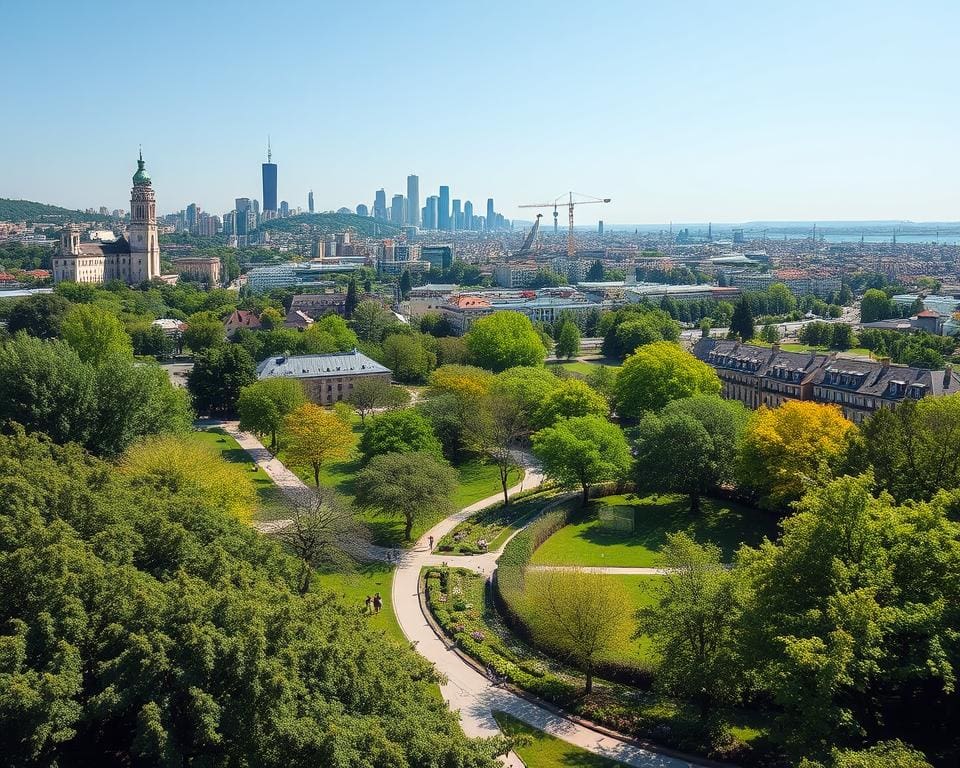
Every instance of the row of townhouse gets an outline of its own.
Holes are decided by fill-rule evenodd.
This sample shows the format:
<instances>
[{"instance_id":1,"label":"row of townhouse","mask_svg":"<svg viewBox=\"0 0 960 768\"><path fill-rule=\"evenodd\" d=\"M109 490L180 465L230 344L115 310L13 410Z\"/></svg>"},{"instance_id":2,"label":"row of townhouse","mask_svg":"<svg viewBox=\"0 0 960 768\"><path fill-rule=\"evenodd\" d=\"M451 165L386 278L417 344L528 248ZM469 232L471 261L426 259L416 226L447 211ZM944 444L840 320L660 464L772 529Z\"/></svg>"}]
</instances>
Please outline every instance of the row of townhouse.
<instances>
[{"instance_id":1,"label":"row of townhouse","mask_svg":"<svg viewBox=\"0 0 960 768\"><path fill-rule=\"evenodd\" d=\"M787 352L776 345L765 347L743 344L737 341L703 338L694 345L694 356L714 368L720 378L724 397L738 400L751 408L776 407L789 400L804 400L839 406L848 419L859 424L880 408L891 408L906 399L919 399L925 396L940 396L960 392L960 379L949 364L944 370L931 370L890 364L887 360L871 360L840 357L835 353Z\"/></svg>"}]
</instances>

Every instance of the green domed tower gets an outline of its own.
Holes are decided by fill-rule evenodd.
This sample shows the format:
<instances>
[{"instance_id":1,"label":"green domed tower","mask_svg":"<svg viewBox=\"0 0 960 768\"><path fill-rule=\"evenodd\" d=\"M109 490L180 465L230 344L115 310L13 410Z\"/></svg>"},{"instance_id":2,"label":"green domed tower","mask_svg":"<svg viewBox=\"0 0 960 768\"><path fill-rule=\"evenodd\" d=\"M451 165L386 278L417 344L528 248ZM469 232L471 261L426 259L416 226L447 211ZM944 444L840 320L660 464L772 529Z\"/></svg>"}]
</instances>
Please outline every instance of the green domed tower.
<instances>
[{"instance_id":1,"label":"green domed tower","mask_svg":"<svg viewBox=\"0 0 960 768\"><path fill-rule=\"evenodd\" d=\"M131 194L130 223L128 231L128 239L130 250L130 283L134 284L160 276L160 253L156 214L155 196L150 177L145 169L145 165L141 151L138 162L138 169L133 177L133 188Z\"/></svg>"}]
</instances>

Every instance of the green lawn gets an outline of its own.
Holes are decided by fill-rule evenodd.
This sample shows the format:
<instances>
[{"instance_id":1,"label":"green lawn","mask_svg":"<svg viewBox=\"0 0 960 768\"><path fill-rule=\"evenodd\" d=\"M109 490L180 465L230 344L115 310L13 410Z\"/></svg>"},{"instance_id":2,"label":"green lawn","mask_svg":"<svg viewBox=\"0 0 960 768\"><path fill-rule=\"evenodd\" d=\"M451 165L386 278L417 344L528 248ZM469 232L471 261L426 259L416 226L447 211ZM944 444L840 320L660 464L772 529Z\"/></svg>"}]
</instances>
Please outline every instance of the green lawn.
<instances>
[{"instance_id":1,"label":"green lawn","mask_svg":"<svg viewBox=\"0 0 960 768\"><path fill-rule=\"evenodd\" d=\"M196 431L191 434L191 439L210 446L219 451L222 457L227 461L244 465L247 469L247 473L254 485L258 498L258 508L253 516L255 521L288 517L283 508L283 496L263 469L249 470L253 463L249 455L233 438L221 429L215 428L204 431Z\"/></svg>"},{"instance_id":2,"label":"green lawn","mask_svg":"<svg viewBox=\"0 0 960 768\"><path fill-rule=\"evenodd\" d=\"M566 362L554 361L549 361L546 365L551 365L558 366L570 372L586 376L590 374L598 368L603 367L620 368L620 361L613 358L597 358L594 360L578 360Z\"/></svg>"},{"instance_id":3,"label":"green lawn","mask_svg":"<svg viewBox=\"0 0 960 768\"><path fill-rule=\"evenodd\" d=\"M831 348L827 346L817 346L798 343L780 343L781 350L793 352L806 352L810 351L823 352L834 352L869 357L871 356L871 351L865 348L859 347L846 350L839 350ZM757 346L761 346L770 347L770 343L754 339L750 343Z\"/></svg>"},{"instance_id":4,"label":"green lawn","mask_svg":"<svg viewBox=\"0 0 960 768\"><path fill-rule=\"evenodd\" d=\"M674 495L654 495L639 497L632 494L600 498L592 504L587 520L566 526L552 536L535 552L531 562L535 564L600 566L654 567L660 564L659 550L664 546L666 533L684 531L699 541L711 541L721 548L725 560L729 562L740 543L757 544L765 537L775 538L777 527L773 516L760 510L725 501L703 499L699 515L690 514L688 498ZM633 533L615 530L601 523L598 514L604 506L615 507L635 515L636 527Z\"/></svg>"},{"instance_id":5,"label":"green lawn","mask_svg":"<svg viewBox=\"0 0 960 768\"><path fill-rule=\"evenodd\" d=\"M502 731L509 736L526 736L527 743L514 750L529 768L569 768L574 765L583 768L623 768L624 764L599 756L540 731L503 712L495 712L494 716Z\"/></svg>"},{"instance_id":6,"label":"green lawn","mask_svg":"<svg viewBox=\"0 0 960 768\"><path fill-rule=\"evenodd\" d=\"M379 592L385 603L379 615L369 615L368 620L371 626L385 631L387 636L400 642L406 642L396 618L392 604L392 591L393 567L385 563L371 563L360 565L356 571L345 573L318 573L315 577L315 583L340 596L346 605L360 613L364 612L365 597Z\"/></svg>"}]
</instances>

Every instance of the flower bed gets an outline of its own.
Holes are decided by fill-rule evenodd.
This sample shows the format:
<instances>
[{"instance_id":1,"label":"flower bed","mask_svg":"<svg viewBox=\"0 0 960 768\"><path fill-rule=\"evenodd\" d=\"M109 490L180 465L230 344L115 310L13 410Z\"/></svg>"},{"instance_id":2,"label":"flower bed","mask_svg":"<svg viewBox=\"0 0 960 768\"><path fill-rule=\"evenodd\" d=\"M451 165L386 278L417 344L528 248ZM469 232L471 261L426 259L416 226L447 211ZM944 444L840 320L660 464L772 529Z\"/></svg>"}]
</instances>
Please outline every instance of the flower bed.
<instances>
[{"instance_id":1,"label":"flower bed","mask_svg":"<svg viewBox=\"0 0 960 768\"><path fill-rule=\"evenodd\" d=\"M512 497L510 505L497 504L482 510L462 522L437 542L437 551L455 554L480 554L498 547L502 540L558 493L555 488L542 486Z\"/></svg>"}]
</instances>

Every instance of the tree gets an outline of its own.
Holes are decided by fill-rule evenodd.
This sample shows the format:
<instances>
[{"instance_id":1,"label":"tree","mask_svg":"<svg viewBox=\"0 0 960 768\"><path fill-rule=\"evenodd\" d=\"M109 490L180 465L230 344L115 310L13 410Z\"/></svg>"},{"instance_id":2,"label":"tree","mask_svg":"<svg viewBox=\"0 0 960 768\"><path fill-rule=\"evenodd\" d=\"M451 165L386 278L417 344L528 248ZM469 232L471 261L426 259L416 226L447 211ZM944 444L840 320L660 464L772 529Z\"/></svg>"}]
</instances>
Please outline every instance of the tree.
<instances>
[{"instance_id":1,"label":"tree","mask_svg":"<svg viewBox=\"0 0 960 768\"><path fill-rule=\"evenodd\" d=\"M203 311L192 314L187 320L187 327L183 335L184 344L195 353L199 353L216 346L221 346L226 343L225 330L223 323L215 313L210 311Z\"/></svg>"},{"instance_id":2,"label":"tree","mask_svg":"<svg viewBox=\"0 0 960 768\"><path fill-rule=\"evenodd\" d=\"M261 435L271 435L270 450L276 452L278 447L277 434L289 414L304 404L305 398L303 387L299 380L282 378L270 378L256 381L241 390L237 402L240 428Z\"/></svg>"},{"instance_id":3,"label":"tree","mask_svg":"<svg viewBox=\"0 0 960 768\"><path fill-rule=\"evenodd\" d=\"M357 347L358 343L358 337L348 326L344 319L334 314L327 314L315 321L303 334L308 340L313 334L329 337L332 341L333 351L342 352L347 352Z\"/></svg>"},{"instance_id":4,"label":"tree","mask_svg":"<svg viewBox=\"0 0 960 768\"><path fill-rule=\"evenodd\" d=\"M599 365L594 367L586 377L587 384L602 395L606 399L608 406L608 413L612 414L616 408L616 388L617 368L605 365Z\"/></svg>"},{"instance_id":5,"label":"tree","mask_svg":"<svg viewBox=\"0 0 960 768\"><path fill-rule=\"evenodd\" d=\"M604 270L602 262L598 259L593 262L590 267L585 278L587 282L601 282L604 278Z\"/></svg>"},{"instance_id":6,"label":"tree","mask_svg":"<svg viewBox=\"0 0 960 768\"><path fill-rule=\"evenodd\" d=\"M159 357L170 354L174 348L174 340L166 335L160 327L151 323L142 323L129 328L134 355Z\"/></svg>"},{"instance_id":7,"label":"tree","mask_svg":"<svg viewBox=\"0 0 960 768\"><path fill-rule=\"evenodd\" d=\"M786 284L777 282L770 285L766 291L766 299L767 313L774 315L785 315L795 310L797 305L797 301Z\"/></svg>"},{"instance_id":8,"label":"tree","mask_svg":"<svg viewBox=\"0 0 960 768\"><path fill-rule=\"evenodd\" d=\"M152 435L184 435L191 430L194 418L188 394L185 390L172 384L166 371L156 364L135 363L124 357L114 357L103 361L95 371L94 384L96 402L95 419L86 445L90 451L102 456L113 457L121 454L137 439Z\"/></svg>"},{"instance_id":9,"label":"tree","mask_svg":"<svg viewBox=\"0 0 960 768\"><path fill-rule=\"evenodd\" d=\"M739 339L744 342L748 342L753 338L755 331L753 314L746 296L742 295L735 306L733 314L731 318L729 327L731 336Z\"/></svg>"},{"instance_id":10,"label":"tree","mask_svg":"<svg viewBox=\"0 0 960 768\"><path fill-rule=\"evenodd\" d=\"M828 768L933 768L927 760L923 753L898 740L879 743L863 750L844 749L832 748ZM805 758L799 763L799 768L824 768L824 763L812 761Z\"/></svg>"},{"instance_id":11,"label":"tree","mask_svg":"<svg viewBox=\"0 0 960 768\"><path fill-rule=\"evenodd\" d=\"M847 350L854 346L855 340L852 328L849 324L843 323L833 323L831 331L831 346L836 349L843 350Z\"/></svg>"},{"instance_id":12,"label":"tree","mask_svg":"<svg viewBox=\"0 0 960 768\"><path fill-rule=\"evenodd\" d=\"M533 450L543 467L545 473L565 487L580 487L582 494L582 504L586 505L591 487L597 483L610 480L618 480L625 476L631 466L631 455L626 439L618 426L608 422L603 418L591 415L562 420L535 433L532 438Z\"/></svg>"},{"instance_id":13,"label":"tree","mask_svg":"<svg viewBox=\"0 0 960 768\"><path fill-rule=\"evenodd\" d=\"M17 422L30 432L42 432L58 443L75 442L85 445L93 431L97 400L94 368L82 361L73 347L62 341L44 341L21 332L0 347L0 422Z\"/></svg>"},{"instance_id":14,"label":"tree","mask_svg":"<svg viewBox=\"0 0 960 768\"><path fill-rule=\"evenodd\" d=\"M756 549L744 547L738 555L738 579L744 600L739 628L742 656L749 665L748 674L777 704L777 731L792 758L826 759L833 744L855 745L867 732L878 732L886 724L898 722L897 731L956 753L956 732L926 730L930 722L942 717L947 700L955 700L956 651L943 652L957 613L942 611L943 600L954 600L960 564L956 544L957 524L948 520L941 504L896 507L888 494L871 495L872 477L867 474L857 477L844 476L821 487L812 487L782 524L783 531L776 543L766 542Z\"/></svg>"},{"instance_id":15,"label":"tree","mask_svg":"<svg viewBox=\"0 0 960 768\"><path fill-rule=\"evenodd\" d=\"M306 403L290 413L284 421L284 430L287 437L287 445L284 451L285 462L294 467L312 469L316 488L319 487L320 470L327 461L348 459L354 444L350 428L333 412L312 403Z\"/></svg>"},{"instance_id":16,"label":"tree","mask_svg":"<svg viewBox=\"0 0 960 768\"><path fill-rule=\"evenodd\" d=\"M616 392L618 411L622 416L638 417L647 411L658 410L671 401L697 394L719 394L721 390L720 381L713 369L677 345L669 342L657 342L640 348L626 360L617 375Z\"/></svg>"},{"instance_id":17,"label":"tree","mask_svg":"<svg viewBox=\"0 0 960 768\"><path fill-rule=\"evenodd\" d=\"M60 337L62 324L72 305L67 299L57 294L36 294L17 301L11 309L7 322L7 329L12 335L22 330L30 335L43 339L51 339Z\"/></svg>"},{"instance_id":18,"label":"tree","mask_svg":"<svg viewBox=\"0 0 960 768\"><path fill-rule=\"evenodd\" d=\"M683 532L666 534L666 542L661 551L664 574L658 581L657 597L653 604L639 609L637 636L650 636L659 658L655 679L658 687L664 692L697 703L702 721L717 704L735 701L739 685L735 673L737 615L739 608L733 575L721 562L721 550L714 544L699 544Z\"/></svg>"},{"instance_id":19,"label":"tree","mask_svg":"<svg viewBox=\"0 0 960 768\"><path fill-rule=\"evenodd\" d=\"M356 476L356 497L359 504L377 509L385 514L402 516L404 523L404 540L411 541L414 524L421 521L430 521L444 517L452 511L452 496L457 484L457 473L433 452L414 451L405 453L387 453L375 456L369 462Z\"/></svg>"},{"instance_id":20,"label":"tree","mask_svg":"<svg viewBox=\"0 0 960 768\"><path fill-rule=\"evenodd\" d=\"M487 455L498 468L505 506L509 504L508 488L509 472L518 466L516 452L516 443L526 432L528 424L525 412L520 398L509 392L494 390L473 409L467 411L464 428L471 446Z\"/></svg>"},{"instance_id":21,"label":"tree","mask_svg":"<svg viewBox=\"0 0 960 768\"><path fill-rule=\"evenodd\" d=\"M358 301L357 296L357 283L355 278L351 277L347 289L344 307L344 316L348 319L352 318L353 313L357 306Z\"/></svg>"},{"instance_id":22,"label":"tree","mask_svg":"<svg viewBox=\"0 0 960 768\"><path fill-rule=\"evenodd\" d=\"M490 388L491 399L509 399L515 402L519 408L524 422L524 431L531 431L541 426L537 419L537 412L551 394L561 386L561 380L545 367L517 366L497 374ZM570 415L583 415L578 413Z\"/></svg>"},{"instance_id":23,"label":"tree","mask_svg":"<svg viewBox=\"0 0 960 768\"><path fill-rule=\"evenodd\" d=\"M132 342L118 318L110 312L94 305L81 304L71 307L64 318L61 329L61 337L74 348L82 361L97 365L106 359L116 356L132 358L133 354Z\"/></svg>"},{"instance_id":24,"label":"tree","mask_svg":"<svg viewBox=\"0 0 960 768\"><path fill-rule=\"evenodd\" d=\"M577 356L580 351L580 332L575 323L568 320L562 324L556 348L555 353L558 358L563 358L570 359Z\"/></svg>"},{"instance_id":25,"label":"tree","mask_svg":"<svg viewBox=\"0 0 960 768\"><path fill-rule=\"evenodd\" d=\"M477 320L466 335L466 344L474 364L482 368L498 372L516 366L542 366L547 351L539 335L528 318L519 312L507 311L499 311Z\"/></svg>"},{"instance_id":26,"label":"tree","mask_svg":"<svg viewBox=\"0 0 960 768\"><path fill-rule=\"evenodd\" d=\"M632 602L625 586L616 579L574 568L529 571L524 578L525 614L530 617L531 628L538 640L559 655L568 659L585 674L585 693L592 693L594 670L600 659L614 648L624 628L628 615L624 607Z\"/></svg>"},{"instance_id":27,"label":"tree","mask_svg":"<svg viewBox=\"0 0 960 768\"><path fill-rule=\"evenodd\" d=\"M250 522L256 505L256 492L247 472L241 465L223 460L215 449L188 436L156 436L147 438L131 446L123 457L121 464L122 470L138 486L148 487L155 491L165 490L207 501L218 509L226 511L242 522Z\"/></svg>"},{"instance_id":28,"label":"tree","mask_svg":"<svg viewBox=\"0 0 960 768\"><path fill-rule=\"evenodd\" d=\"M559 419L590 415L606 416L608 412L608 403L601 394L579 379L570 378L559 382L553 389L546 394L536 409L534 415L534 422L537 427L550 426Z\"/></svg>"},{"instance_id":29,"label":"tree","mask_svg":"<svg viewBox=\"0 0 960 768\"><path fill-rule=\"evenodd\" d=\"M748 411L738 401L727 401L715 396L698 395L669 403L659 414L646 414L637 431L635 474L638 487L658 492L674 492L688 494L693 512L699 512L700 497L733 480L737 445L748 420Z\"/></svg>"},{"instance_id":30,"label":"tree","mask_svg":"<svg viewBox=\"0 0 960 768\"><path fill-rule=\"evenodd\" d=\"M494 382L494 377L489 371L470 365L449 364L440 367L433 371L430 377L430 386L431 394L451 393L462 399L475 399L485 396L490 390Z\"/></svg>"},{"instance_id":31,"label":"tree","mask_svg":"<svg viewBox=\"0 0 960 768\"><path fill-rule=\"evenodd\" d=\"M408 404L410 400L410 393L402 387L394 386L384 379L376 377L365 377L356 382L347 400L360 416L361 424L365 423L365 416L377 408L399 408Z\"/></svg>"},{"instance_id":32,"label":"tree","mask_svg":"<svg viewBox=\"0 0 960 768\"><path fill-rule=\"evenodd\" d=\"M440 679L430 664L403 643L394 643L351 603L315 580L310 593L299 595L301 564L276 542L240 522L201 491L133 476L124 469L89 456L77 445L60 446L19 432L0 436L0 542L2 645L0 668L0 750L7 765L255 765L264 768L302 768L313 765L423 765L494 768L494 744L466 739L447 705L432 693ZM177 451L159 459L160 474Z\"/></svg>"},{"instance_id":33,"label":"tree","mask_svg":"<svg viewBox=\"0 0 960 768\"><path fill-rule=\"evenodd\" d=\"M397 322L395 317L384 309L378 302L366 300L359 303L353 313L351 321L354 330L360 341L378 344L382 341L388 328Z\"/></svg>"},{"instance_id":34,"label":"tree","mask_svg":"<svg viewBox=\"0 0 960 768\"><path fill-rule=\"evenodd\" d=\"M442 449L427 420L415 410L399 410L382 414L373 418L364 430L359 445L359 450L367 462L377 455L395 452L418 452L429 453L439 457L442 453Z\"/></svg>"},{"instance_id":35,"label":"tree","mask_svg":"<svg viewBox=\"0 0 960 768\"><path fill-rule=\"evenodd\" d=\"M889 318L894 315L894 310L892 302L884 291L872 288L866 291L861 301L860 309L862 322L866 323Z\"/></svg>"},{"instance_id":36,"label":"tree","mask_svg":"<svg viewBox=\"0 0 960 768\"><path fill-rule=\"evenodd\" d=\"M773 344L780 341L780 335L776 326L771 323L768 323L763 326L761 333L761 339L769 344Z\"/></svg>"},{"instance_id":37,"label":"tree","mask_svg":"<svg viewBox=\"0 0 960 768\"><path fill-rule=\"evenodd\" d=\"M755 414L744 433L738 457L738 473L742 482L757 493L765 506L780 510L801 496L806 485L830 469L842 458L849 439L857 428L846 419L837 405L823 405L806 401L788 401L774 410L763 406Z\"/></svg>"},{"instance_id":38,"label":"tree","mask_svg":"<svg viewBox=\"0 0 960 768\"><path fill-rule=\"evenodd\" d=\"M282 327L284 322L284 316L279 310L271 306L263 308L258 318L263 329L268 330Z\"/></svg>"},{"instance_id":39,"label":"tree","mask_svg":"<svg viewBox=\"0 0 960 768\"><path fill-rule=\"evenodd\" d=\"M313 572L317 569L331 570L342 573L352 570L358 561L368 554L369 532L359 520L351 506L329 489L308 489L298 493L293 502L286 507L291 517L275 532L277 536L301 562L301 573L299 581L299 592L302 596L310 591Z\"/></svg>"},{"instance_id":40,"label":"tree","mask_svg":"<svg viewBox=\"0 0 960 768\"><path fill-rule=\"evenodd\" d=\"M418 333L414 334L391 334L383 341L381 361L392 373L395 380L399 382L415 384L421 384L426 382L430 372L436 366L436 355L429 351L424 344L424 338L430 338Z\"/></svg>"},{"instance_id":41,"label":"tree","mask_svg":"<svg viewBox=\"0 0 960 768\"><path fill-rule=\"evenodd\" d=\"M241 346L231 344L211 347L195 355L193 368L187 376L187 387L193 400L194 407L198 413L231 415L235 413L241 390L256 381L255 364L249 353Z\"/></svg>"},{"instance_id":42,"label":"tree","mask_svg":"<svg viewBox=\"0 0 960 768\"><path fill-rule=\"evenodd\" d=\"M894 409L880 409L861 425L861 439L856 447L873 469L878 486L892 494L898 501L930 499L940 491L960 487L960 395L955 394L944 397L924 397L918 401L906 399Z\"/></svg>"}]
</instances>

